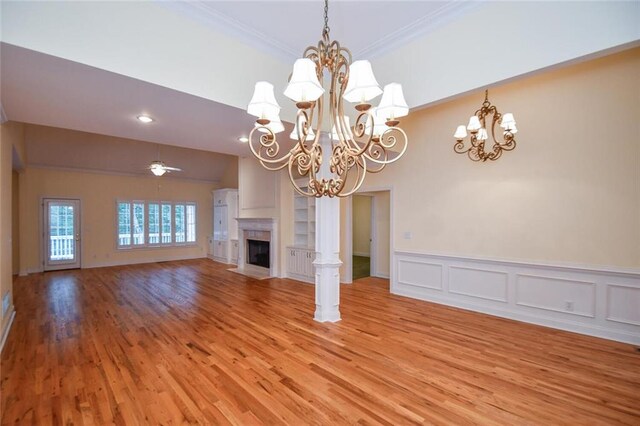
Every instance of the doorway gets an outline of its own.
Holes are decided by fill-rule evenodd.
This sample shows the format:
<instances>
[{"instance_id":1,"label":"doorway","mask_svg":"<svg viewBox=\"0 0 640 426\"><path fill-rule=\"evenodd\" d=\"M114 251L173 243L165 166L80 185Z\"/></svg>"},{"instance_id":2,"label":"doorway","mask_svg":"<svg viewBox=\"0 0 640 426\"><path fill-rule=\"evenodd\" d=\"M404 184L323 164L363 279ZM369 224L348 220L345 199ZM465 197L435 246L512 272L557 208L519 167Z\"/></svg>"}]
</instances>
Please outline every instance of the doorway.
<instances>
[{"instance_id":1,"label":"doorway","mask_svg":"<svg viewBox=\"0 0 640 426\"><path fill-rule=\"evenodd\" d=\"M81 240L80 227L80 201L73 199L43 199L43 227L44 268L45 271L80 268L80 244Z\"/></svg>"},{"instance_id":2,"label":"doorway","mask_svg":"<svg viewBox=\"0 0 640 426\"><path fill-rule=\"evenodd\" d=\"M354 195L352 200L352 279L354 280L371 276L372 252L371 248L372 244L372 197L368 195Z\"/></svg>"},{"instance_id":3,"label":"doorway","mask_svg":"<svg viewBox=\"0 0 640 426\"><path fill-rule=\"evenodd\" d=\"M347 260L344 283L367 277L389 278L391 266L390 262L391 244L391 194L389 190L381 190L379 191L370 191L354 194L351 198L348 208L346 231L347 242L344 248Z\"/></svg>"}]
</instances>

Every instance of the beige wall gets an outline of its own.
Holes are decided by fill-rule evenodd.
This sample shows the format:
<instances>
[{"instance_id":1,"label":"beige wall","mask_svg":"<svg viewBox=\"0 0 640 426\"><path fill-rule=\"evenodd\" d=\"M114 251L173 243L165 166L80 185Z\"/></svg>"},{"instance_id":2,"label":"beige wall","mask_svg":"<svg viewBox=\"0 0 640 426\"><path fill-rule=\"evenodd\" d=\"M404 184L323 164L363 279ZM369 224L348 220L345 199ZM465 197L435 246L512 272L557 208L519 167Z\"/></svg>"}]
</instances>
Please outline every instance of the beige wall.
<instances>
[{"instance_id":1,"label":"beige wall","mask_svg":"<svg viewBox=\"0 0 640 426\"><path fill-rule=\"evenodd\" d=\"M0 308L0 335L3 334L8 323L13 308L12 285L12 252L13 246L12 237L12 193L13 185L12 181L13 153L14 146L18 155L24 155L24 129L21 123L7 122L0 125L0 304L5 295L9 294L10 306L3 316Z\"/></svg>"},{"instance_id":2,"label":"beige wall","mask_svg":"<svg viewBox=\"0 0 640 426\"><path fill-rule=\"evenodd\" d=\"M371 210L372 200L371 196L357 195L352 196L352 210L353 214L352 219L353 255L360 256L370 256L371 220Z\"/></svg>"},{"instance_id":3,"label":"beige wall","mask_svg":"<svg viewBox=\"0 0 640 426\"><path fill-rule=\"evenodd\" d=\"M238 188L238 179L239 171L238 167L239 157L233 157L229 161L226 167L223 177L220 181L220 188Z\"/></svg>"},{"instance_id":4,"label":"beige wall","mask_svg":"<svg viewBox=\"0 0 640 426\"><path fill-rule=\"evenodd\" d=\"M453 101L412 113L401 124L411 139L406 156L379 174L367 176L364 189L392 185L394 193L394 249L517 260L640 268L640 119L640 49L636 49L556 70L491 89L490 100L503 112L513 112L518 122L517 147L495 162L477 163L453 152L453 132L458 124L464 124L482 102L484 94L480 91ZM411 232L411 239L404 239L404 232Z\"/></svg>"},{"instance_id":5,"label":"beige wall","mask_svg":"<svg viewBox=\"0 0 640 426\"><path fill-rule=\"evenodd\" d=\"M138 177L93 173L64 171L42 168L29 167L20 176L20 189L21 193L20 206L21 219L20 240L20 253L21 273L38 271L42 269L41 230L41 211L40 202L43 197L77 198L81 200L81 221L82 239L81 260L83 268L107 265L150 262L186 258L205 257L207 252L207 239L211 232L212 221L211 192L217 185L173 178ZM195 201L197 205L197 247L160 248L116 250L116 199L164 200L169 201Z\"/></svg>"},{"instance_id":6,"label":"beige wall","mask_svg":"<svg viewBox=\"0 0 640 426\"><path fill-rule=\"evenodd\" d=\"M11 228L12 242L12 274L16 276L19 272L20 261L19 263L19 175L16 171L12 171L12 224Z\"/></svg>"}]
</instances>

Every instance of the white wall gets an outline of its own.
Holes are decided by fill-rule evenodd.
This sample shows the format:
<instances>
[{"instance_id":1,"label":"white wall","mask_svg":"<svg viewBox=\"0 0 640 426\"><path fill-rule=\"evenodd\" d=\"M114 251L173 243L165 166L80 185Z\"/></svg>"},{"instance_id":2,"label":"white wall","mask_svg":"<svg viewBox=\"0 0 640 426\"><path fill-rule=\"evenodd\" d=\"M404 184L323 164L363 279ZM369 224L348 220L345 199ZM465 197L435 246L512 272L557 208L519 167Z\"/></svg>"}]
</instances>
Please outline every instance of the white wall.
<instances>
[{"instance_id":1,"label":"white wall","mask_svg":"<svg viewBox=\"0 0 640 426\"><path fill-rule=\"evenodd\" d=\"M631 43L637 44L640 39L640 1L495 1L485 2L468 13L383 56L371 60L378 82L396 81L403 84L405 96L410 107L425 105L526 74Z\"/></svg>"}]
</instances>

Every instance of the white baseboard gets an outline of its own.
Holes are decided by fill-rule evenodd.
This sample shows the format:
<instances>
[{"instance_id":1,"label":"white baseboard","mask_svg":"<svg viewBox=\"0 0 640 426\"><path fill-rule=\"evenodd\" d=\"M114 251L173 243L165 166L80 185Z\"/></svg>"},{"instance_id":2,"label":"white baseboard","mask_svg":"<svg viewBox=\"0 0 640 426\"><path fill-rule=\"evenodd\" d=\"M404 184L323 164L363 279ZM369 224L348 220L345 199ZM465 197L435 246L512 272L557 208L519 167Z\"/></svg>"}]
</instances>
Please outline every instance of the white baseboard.
<instances>
[{"instance_id":1,"label":"white baseboard","mask_svg":"<svg viewBox=\"0 0 640 426\"><path fill-rule=\"evenodd\" d=\"M170 256L161 256L154 258L149 259L127 260L126 259L122 260L113 261L93 262L82 265L82 269L117 266L121 266L152 263L172 261L187 260L206 258L206 255L196 254L198 255L182 256L184 255Z\"/></svg>"},{"instance_id":2,"label":"white baseboard","mask_svg":"<svg viewBox=\"0 0 640 426\"><path fill-rule=\"evenodd\" d=\"M640 311L636 310L640 302L640 270L556 265L437 255L422 253L395 251L394 256L394 269L390 292L396 294L549 327L634 344L640 344Z\"/></svg>"},{"instance_id":3,"label":"white baseboard","mask_svg":"<svg viewBox=\"0 0 640 426\"><path fill-rule=\"evenodd\" d=\"M390 275L388 274L378 272L371 276L378 278L386 279L390 279Z\"/></svg>"},{"instance_id":4,"label":"white baseboard","mask_svg":"<svg viewBox=\"0 0 640 426\"><path fill-rule=\"evenodd\" d=\"M353 252L352 254L353 256L366 257L370 257L370 253L360 252Z\"/></svg>"},{"instance_id":5,"label":"white baseboard","mask_svg":"<svg viewBox=\"0 0 640 426\"><path fill-rule=\"evenodd\" d=\"M103 267L120 266L153 263L170 261L189 260L205 258L208 256L197 254L195 255L185 256L181 255L175 256L162 256L149 259L123 260L114 260L82 263L81 269L99 268ZM26 276L30 274L45 272L43 268L35 268L29 269L20 272L20 276Z\"/></svg>"},{"instance_id":6,"label":"white baseboard","mask_svg":"<svg viewBox=\"0 0 640 426\"><path fill-rule=\"evenodd\" d=\"M289 273L286 274L286 278L298 281L309 284L311 284L315 285L315 277L309 277L289 272Z\"/></svg>"},{"instance_id":7,"label":"white baseboard","mask_svg":"<svg viewBox=\"0 0 640 426\"><path fill-rule=\"evenodd\" d=\"M13 323L16 313L16 312L13 305L11 305L10 313L10 317L5 327L2 331L2 333L0 337L0 353L1 353L4 347L5 343L7 339Z\"/></svg>"}]
</instances>

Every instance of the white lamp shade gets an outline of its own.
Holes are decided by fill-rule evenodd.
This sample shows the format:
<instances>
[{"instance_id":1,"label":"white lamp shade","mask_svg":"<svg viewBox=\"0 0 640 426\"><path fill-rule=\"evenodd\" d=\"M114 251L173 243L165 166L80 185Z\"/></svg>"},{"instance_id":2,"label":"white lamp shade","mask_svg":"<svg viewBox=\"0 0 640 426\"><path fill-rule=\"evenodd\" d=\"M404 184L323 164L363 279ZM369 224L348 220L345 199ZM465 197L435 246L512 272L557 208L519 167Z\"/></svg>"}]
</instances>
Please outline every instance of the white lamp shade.
<instances>
[{"instance_id":1,"label":"white lamp shade","mask_svg":"<svg viewBox=\"0 0 640 426\"><path fill-rule=\"evenodd\" d=\"M364 103L376 97L382 93L378 83L374 76L370 62L366 60L360 60L352 63L349 68L349 77L343 98L349 102L354 103Z\"/></svg>"},{"instance_id":2,"label":"white lamp shade","mask_svg":"<svg viewBox=\"0 0 640 426\"><path fill-rule=\"evenodd\" d=\"M373 137L379 137L390 127L385 124L385 118L379 115L377 108L371 108L369 113L373 119ZM371 131L372 120L367 118L365 129L365 131L368 135Z\"/></svg>"},{"instance_id":3,"label":"white lamp shade","mask_svg":"<svg viewBox=\"0 0 640 426\"><path fill-rule=\"evenodd\" d=\"M344 121L346 125L346 129L342 129L346 132L346 137L350 139L353 139L353 134L351 130L350 120L348 116L344 116ZM333 140L339 140L339 138L338 133L337 133L335 124L334 124L331 135Z\"/></svg>"},{"instance_id":4,"label":"white lamp shade","mask_svg":"<svg viewBox=\"0 0 640 426\"><path fill-rule=\"evenodd\" d=\"M280 107L277 102L274 95L274 87L272 84L265 81L260 81L256 83L253 96L248 106L247 111L249 114L260 118L272 119L278 116L280 111Z\"/></svg>"},{"instance_id":5,"label":"white lamp shade","mask_svg":"<svg viewBox=\"0 0 640 426\"><path fill-rule=\"evenodd\" d=\"M156 176L161 176L165 174L167 172L161 164L152 164L150 168L151 172Z\"/></svg>"},{"instance_id":6,"label":"white lamp shade","mask_svg":"<svg viewBox=\"0 0 640 426\"><path fill-rule=\"evenodd\" d=\"M474 115L470 117L467 127L468 130L473 132L477 131L482 127L478 117Z\"/></svg>"},{"instance_id":7,"label":"white lamp shade","mask_svg":"<svg viewBox=\"0 0 640 426\"><path fill-rule=\"evenodd\" d=\"M512 134L516 134L518 131L516 125L514 124L516 123L512 124L507 128L506 128L504 133L506 133L508 132Z\"/></svg>"},{"instance_id":8,"label":"white lamp shade","mask_svg":"<svg viewBox=\"0 0 640 426\"><path fill-rule=\"evenodd\" d=\"M287 87L284 92L284 95L296 102L311 102L317 100L325 92L318 79L316 71L316 65L310 58L302 58L295 61L291 78Z\"/></svg>"},{"instance_id":9,"label":"white lamp shade","mask_svg":"<svg viewBox=\"0 0 640 426\"><path fill-rule=\"evenodd\" d=\"M408 115L409 109L404 97L401 84L396 83L390 83L385 86L381 100L378 109L378 114L386 119L393 119L402 117Z\"/></svg>"},{"instance_id":10,"label":"white lamp shade","mask_svg":"<svg viewBox=\"0 0 640 426\"><path fill-rule=\"evenodd\" d=\"M486 129L482 128L480 128L477 135L477 139L480 140L486 140L488 139L488 135Z\"/></svg>"},{"instance_id":11,"label":"white lamp shade","mask_svg":"<svg viewBox=\"0 0 640 426\"><path fill-rule=\"evenodd\" d=\"M514 117L512 113L505 113L502 118L500 126L504 129L508 129L511 125L515 125L516 123Z\"/></svg>"},{"instance_id":12,"label":"white lamp shade","mask_svg":"<svg viewBox=\"0 0 640 426\"><path fill-rule=\"evenodd\" d=\"M277 115L276 117L272 117L272 118L269 123L263 126L256 122L254 127L258 127L258 131L265 133L267 133L267 130L262 127L265 127L269 129L275 134L279 133L283 131L284 131L284 126L279 117Z\"/></svg>"},{"instance_id":13,"label":"white lamp shade","mask_svg":"<svg viewBox=\"0 0 640 426\"><path fill-rule=\"evenodd\" d=\"M467 132L465 126L463 125L459 125L456 130L453 137L459 140L463 139L467 136Z\"/></svg>"},{"instance_id":14,"label":"white lamp shade","mask_svg":"<svg viewBox=\"0 0 640 426\"><path fill-rule=\"evenodd\" d=\"M298 128L298 124L297 122L294 126L293 130L289 135L291 139L295 140L299 140ZM308 128L308 132L306 137L305 140L309 141L314 139L315 138L315 134L312 127L310 125Z\"/></svg>"}]
</instances>

